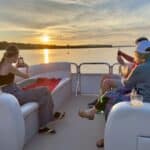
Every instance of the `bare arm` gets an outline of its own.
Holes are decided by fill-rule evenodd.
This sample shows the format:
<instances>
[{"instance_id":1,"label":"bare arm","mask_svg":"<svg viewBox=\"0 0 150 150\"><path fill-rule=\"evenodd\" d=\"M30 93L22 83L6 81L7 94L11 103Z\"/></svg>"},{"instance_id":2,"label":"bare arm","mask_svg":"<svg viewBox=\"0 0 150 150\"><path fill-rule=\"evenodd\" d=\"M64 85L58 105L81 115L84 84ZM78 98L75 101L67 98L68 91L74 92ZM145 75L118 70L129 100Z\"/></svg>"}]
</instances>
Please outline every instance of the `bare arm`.
<instances>
[{"instance_id":1,"label":"bare arm","mask_svg":"<svg viewBox=\"0 0 150 150\"><path fill-rule=\"evenodd\" d=\"M125 59L130 62L134 62L134 58L131 56L119 50L118 52L118 56L121 56Z\"/></svg>"},{"instance_id":2,"label":"bare arm","mask_svg":"<svg viewBox=\"0 0 150 150\"><path fill-rule=\"evenodd\" d=\"M19 70L16 68L12 66L11 67L11 72L17 76L27 79L25 78L29 78L29 77L28 73L24 73Z\"/></svg>"},{"instance_id":3,"label":"bare arm","mask_svg":"<svg viewBox=\"0 0 150 150\"><path fill-rule=\"evenodd\" d=\"M121 65L125 65L125 61L123 59L120 55L117 56L117 60Z\"/></svg>"},{"instance_id":4,"label":"bare arm","mask_svg":"<svg viewBox=\"0 0 150 150\"><path fill-rule=\"evenodd\" d=\"M135 67L137 68L132 69L132 71L131 71L126 79L125 81L124 79L124 84L126 87L135 88L135 86L137 83L138 82L139 82L140 75L141 71L139 67Z\"/></svg>"}]
</instances>

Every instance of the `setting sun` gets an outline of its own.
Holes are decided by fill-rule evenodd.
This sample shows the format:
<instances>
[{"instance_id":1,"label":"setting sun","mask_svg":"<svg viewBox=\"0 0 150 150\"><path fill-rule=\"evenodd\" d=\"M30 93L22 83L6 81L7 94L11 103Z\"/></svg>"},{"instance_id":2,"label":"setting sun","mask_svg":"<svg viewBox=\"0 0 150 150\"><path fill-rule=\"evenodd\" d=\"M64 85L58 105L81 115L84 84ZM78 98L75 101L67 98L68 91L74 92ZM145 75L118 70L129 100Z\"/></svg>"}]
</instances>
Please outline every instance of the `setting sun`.
<instances>
[{"instance_id":1,"label":"setting sun","mask_svg":"<svg viewBox=\"0 0 150 150\"><path fill-rule=\"evenodd\" d=\"M46 35L44 35L41 37L41 41L44 43L46 43L50 42L50 36Z\"/></svg>"}]
</instances>

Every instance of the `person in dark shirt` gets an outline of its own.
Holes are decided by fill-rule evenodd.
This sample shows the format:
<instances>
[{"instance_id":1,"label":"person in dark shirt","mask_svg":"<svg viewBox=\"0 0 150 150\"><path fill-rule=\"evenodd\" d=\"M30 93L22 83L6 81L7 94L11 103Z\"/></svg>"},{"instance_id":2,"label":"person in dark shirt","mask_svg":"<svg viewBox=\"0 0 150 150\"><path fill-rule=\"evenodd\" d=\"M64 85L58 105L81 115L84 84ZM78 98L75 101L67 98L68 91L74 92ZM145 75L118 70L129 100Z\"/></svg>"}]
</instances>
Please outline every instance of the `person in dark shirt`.
<instances>
[{"instance_id":1,"label":"person in dark shirt","mask_svg":"<svg viewBox=\"0 0 150 150\"><path fill-rule=\"evenodd\" d=\"M105 94L102 97L101 95L101 100L105 100L103 98L107 99L103 109L105 111L105 115L106 119L113 105L119 102L124 101L129 101L130 99L130 95L125 95L128 94L129 94L132 89L136 89L138 93L139 94L140 94L144 97L144 101L149 102L150 97L149 80L150 59L150 58L150 42L146 40L139 42L134 53L134 61L139 65L132 69L128 76L123 82L123 87L118 89L109 91ZM101 101L99 101L99 105L97 105L98 103L92 108L88 110L83 111L79 111L79 116L83 118L87 118L93 120L94 118L95 113L99 110L102 105L101 106ZM102 147L104 145L104 141L105 140L101 139L97 141L97 145L98 147ZM127 89L127 93L126 91Z\"/></svg>"},{"instance_id":2,"label":"person in dark shirt","mask_svg":"<svg viewBox=\"0 0 150 150\"><path fill-rule=\"evenodd\" d=\"M121 65L121 69L122 73L121 71L122 76L127 77L129 73L135 66L136 65L134 61L134 57L131 56L120 50L118 50L117 56L117 60L120 65ZM115 88L121 87L122 85L120 76L112 74L107 74L103 76L101 80L100 89L101 92L99 93L102 95L107 91L112 89ZM140 37L136 39L135 42L136 45L143 41L148 41L148 38L146 37ZM89 108L92 108L95 104L96 106L97 100L97 99L93 101L88 104Z\"/></svg>"}]
</instances>

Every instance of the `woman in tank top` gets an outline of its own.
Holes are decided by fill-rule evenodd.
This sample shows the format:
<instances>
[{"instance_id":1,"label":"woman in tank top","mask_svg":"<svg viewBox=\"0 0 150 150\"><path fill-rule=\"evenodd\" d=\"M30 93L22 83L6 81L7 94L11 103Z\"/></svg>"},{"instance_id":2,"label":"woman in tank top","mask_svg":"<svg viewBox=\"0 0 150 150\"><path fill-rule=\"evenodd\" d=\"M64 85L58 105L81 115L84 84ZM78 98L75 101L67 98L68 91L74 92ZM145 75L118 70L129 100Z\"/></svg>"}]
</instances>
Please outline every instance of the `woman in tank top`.
<instances>
[{"instance_id":1,"label":"woman in tank top","mask_svg":"<svg viewBox=\"0 0 150 150\"><path fill-rule=\"evenodd\" d=\"M13 95L17 98L20 105L22 105L28 102L37 102L39 105L39 119L40 127L39 131L40 133L44 132L48 132L52 131L53 132L55 130L50 129L45 125L49 124L47 123L55 119L56 114L56 112L54 116L53 111L54 106L51 94L46 87L41 87L32 89L27 91L23 91L14 81L15 76L18 76L24 78L29 78L29 76L28 72L24 73L18 70L18 68L13 65L13 64L18 62L19 52L18 48L16 46L12 45L8 46L0 62L0 85L3 92L9 93ZM57 118L63 114L57 112ZM24 67L28 67L28 65L24 63Z\"/></svg>"}]
</instances>

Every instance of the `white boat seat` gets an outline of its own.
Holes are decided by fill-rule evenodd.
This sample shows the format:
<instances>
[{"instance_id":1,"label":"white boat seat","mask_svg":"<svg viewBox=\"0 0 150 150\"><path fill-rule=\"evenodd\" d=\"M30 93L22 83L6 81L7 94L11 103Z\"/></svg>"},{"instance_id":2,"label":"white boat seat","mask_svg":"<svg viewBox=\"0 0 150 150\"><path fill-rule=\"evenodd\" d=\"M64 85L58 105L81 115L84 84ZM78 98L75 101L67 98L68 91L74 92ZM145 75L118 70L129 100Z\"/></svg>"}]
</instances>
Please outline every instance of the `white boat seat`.
<instances>
[{"instance_id":1,"label":"white boat seat","mask_svg":"<svg viewBox=\"0 0 150 150\"><path fill-rule=\"evenodd\" d=\"M23 119L21 111L20 106L17 100L13 95L4 93L0 93L0 149L3 150L19 150L23 149L25 137L25 132L24 119Z\"/></svg>"},{"instance_id":2,"label":"white boat seat","mask_svg":"<svg viewBox=\"0 0 150 150\"><path fill-rule=\"evenodd\" d=\"M17 100L14 96L10 94L9 94L4 93L0 94L0 118L1 122L0 127L0 149L3 150L22 150L24 145L28 143L31 139L38 131L39 127L38 114L38 104L34 102L27 103L23 105L20 107ZM25 80L21 81L18 78L18 84L23 85L25 85L36 80L33 80L38 77L50 77L50 75L56 75L55 77L63 78L60 82L56 87L52 93L52 97L54 102L54 111L58 111L62 104L66 103L72 92L72 84L70 76L70 64L68 63L51 63L49 64L42 64L33 66L29 69L31 74L35 76L30 79Z\"/></svg>"},{"instance_id":3,"label":"white boat seat","mask_svg":"<svg viewBox=\"0 0 150 150\"><path fill-rule=\"evenodd\" d=\"M23 105L22 104L21 111L22 113L24 118L28 117L30 114L31 113L38 109L38 104L35 102L30 102L28 103L27 103Z\"/></svg>"},{"instance_id":4,"label":"white boat seat","mask_svg":"<svg viewBox=\"0 0 150 150\"><path fill-rule=\"evenodd\" d=\"M130 102L122 102L115 105L114 106L111 111L108 117L108 119L106 123L105 134L105 150L149 150L150 148L150 103L143 103L143 106L139 107L135 107L131 106Z\"/></svg>"}]
</instances>

